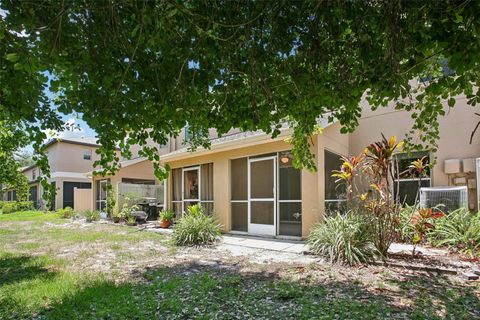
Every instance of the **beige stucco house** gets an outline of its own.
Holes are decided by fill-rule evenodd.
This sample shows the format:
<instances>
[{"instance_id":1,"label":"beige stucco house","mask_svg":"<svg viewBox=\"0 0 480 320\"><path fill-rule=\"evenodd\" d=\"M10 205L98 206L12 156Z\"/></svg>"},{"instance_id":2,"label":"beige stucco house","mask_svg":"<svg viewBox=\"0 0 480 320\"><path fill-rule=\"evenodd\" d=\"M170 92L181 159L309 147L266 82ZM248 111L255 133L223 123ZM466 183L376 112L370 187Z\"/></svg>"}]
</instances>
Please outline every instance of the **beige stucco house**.
<instances>
[{"instance_id":1,"label":"beige stucco house","mask_svg":"<svg viewBox=\"0 0 480 320\"><path fill-rule=\"evenodd\" d=\"M366 145L381 139L382 133L388 136L395 135L401 139L412 129L413 120L408 112L395 110L393 106L372 111L366 105L356 132L349 134L340 134L340 125L323 123L324 132L313 137L312 151L315 155L318 171L314 173L293 168L290 152L291 146L285 140L291 132L286 126L278 138L272 139L261 132L244 133L233 130L228 134L217 138L212 130L212 149L200 149L192 153L181 144L188 132L173 140L178 148L161 157L162 163L171 165L172 171L166 183L167 195L167 206L179 214L189 205L199 203L216 215L226 232L257 235L300 238L306 237L314 224L320 221L325 214L343 202L342 193L331 176L332 170L338 169L341 163L340 156L357 154L363 151ZM466 105L465 99L459 98L456 107L447 111L446 115L440 119L440 138L437 152L433 154L427 150L409 155L400 151L397 155L400 166L406 167L411 161L426 155L431 161L436 160L436 164L421 186L442 186L467 185L469 190L469 207L474 210L478 209L478 186L474 159L480 158L480 134L475 135L470 143L470 136L478 120L474 113L476 109ZM401 178L398 182L400 196L404 202L412 202L417 192L417 182L407 178ZM459 164L458 170L454 171L444 166L453 160Z\"/></svg>"},{"instance_id":2,"label":"beige stucco house","mask_svg":"<svg viewBox=\"0 0 480 320\"><path fill-rule=\"evenodd\" d=\"M56 208L75 205L70 189L77 187L77 206L83 209L105 209L109 186L117 193L117 198L132 191L142 191L145 199L153 199L160 208L170 208L180 215L189 205L200 203L218 218L225 232L291 238L304 238L308 235L312 226L344 203L344 195L331 176L332 170L337 170L342 163L341 156L360 154L368 144L380 140L382 132L386 137L395 135L402 140L411 129L413 121L409 112L396 110L393 105L373 111L365 104L356 132L341 135L339 123L319 122L324 128L323 133L313 136L311 150L315 156L317 172L295 169L292 164L291 145L286 142L292 131L287 125L275 139L261 132L243 132L233 129L227 134L219 137L214 130L210 130L211 148L189 152L186 143L190 137L188 125L180 135L159 148L161 163L170 166L172 170L167 181L159 181L154 174L153 165L146 159L138 156L138 148L133 150L137 158L121 161L119 170L112 176L96 175L92 165L97 156L94 151L98 144L84 140L55 140L47 144L52 176L50 181L57 186ZM476 108L468 106L465 98L459 97L455 108L450 109L445 105L446 115L440 118L440 136L437 153L433 154L427 149L413 154L398 152L399 173L406 168L411 161L426 156L436 163L421 186L468 186L468 204L471 210L479 210L480 133L475 134L470 143L470 137L479 119L475 114ZM411 203L417 193L417 182L401 176L395 184L402 201ZM36 179L40 173L36 167L24 168L24 173L30 177L33 190L37 189L37 200L42 194ZM90 193L82 191L82 187L90 189ZM145 194L149 192L153 190L154 196Z\"/></svg>"}]
</instances>

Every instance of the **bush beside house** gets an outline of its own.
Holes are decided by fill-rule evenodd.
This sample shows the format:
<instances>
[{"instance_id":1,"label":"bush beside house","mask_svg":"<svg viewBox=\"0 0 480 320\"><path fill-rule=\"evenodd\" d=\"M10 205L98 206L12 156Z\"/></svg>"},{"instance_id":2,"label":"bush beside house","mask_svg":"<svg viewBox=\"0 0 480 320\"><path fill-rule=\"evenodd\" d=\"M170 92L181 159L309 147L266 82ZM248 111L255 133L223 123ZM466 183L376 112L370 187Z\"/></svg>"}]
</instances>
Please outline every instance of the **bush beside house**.
<instances>
[{"instance_id":1,"label":"bush beside house","mask_svg":"<svg viewBox=\"0 0 480 320\"><path fill-rule=\"evenodd\" d=\"M338 213L331 217L327 217L325 220L314 227L307 241L307 243L313 253L326 258L330 263L344 263L353 265L370 262L379 256L379 253L375 247L372 235L367 224L363 219L361 215L356 212L351 211L344 215Z\"/></svg>"},{"instance_id":2,"label":"bush beside house","mask_svg":"<svg viewBox=\"0 0 480 320\"><path fill-rule=\"evenodd\" d=\"M0 212L4 214L15 213L13 212L24 211L33 210L34 206L33 202L29 201L0 201Z\"/></svg>"},{"instance_id":3,"label":"bush beside house","mask_svg":"<svg viewBox=\"0 0 480 320\"><path fill-rule=\"evenodd\" d=\"M213 216L207 215L201 205L198 204L193 206L188 207L186 213L181 218L177 220L173 234L173 243L179 246L194 246L209 245L214 243L220 238L221 232L221 227Z\"/></svg>"}]
</instances>

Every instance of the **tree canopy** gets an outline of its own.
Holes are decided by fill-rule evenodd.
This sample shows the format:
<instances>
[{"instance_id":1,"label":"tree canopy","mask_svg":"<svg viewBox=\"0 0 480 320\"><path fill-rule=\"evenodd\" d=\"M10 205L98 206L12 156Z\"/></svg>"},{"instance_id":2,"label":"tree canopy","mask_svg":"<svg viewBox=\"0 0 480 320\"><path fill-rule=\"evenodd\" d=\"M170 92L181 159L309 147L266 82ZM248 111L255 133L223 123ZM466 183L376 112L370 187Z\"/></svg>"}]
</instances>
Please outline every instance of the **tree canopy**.
<instances>
[{"instance_id":1,"label":"tree canopy","mask_svg":"<svg viewBox=\"0 0 480 320\"><path fill-rule=\"evenodd\" d=\"M207 128L216 128L221 135L233 127L245 130L261 130L276 136L282 122L289 121L294 130L292 142L297 165L313 169L315 165L309 149L309 136L315 131L318 117L325 116L340 121L343 133L354 130L361 114L360 100L366 96L374 109L394 100L398 108L409 110L416 121L412 131L434 150L438 131L438 117L444 114L443 101L453 108L456 95L464 93L472 106L480 100L477 89L480 79L479 1L286 1L215 1L211 0L105 1L26 1L2 0L0 7L4 12L0 22L0 121L7 121L23 129L38 153L44 137L43 129L60 129L62 124L58 112L66 114L76 112L98 133L102 158L99 164L112 171L119 160L114 154L117 143L127 157L132 144L146 145L148 137L163 145L171 135L177 135L188 122L192 134L191 147L208 146ZM158 164L159 157L154 147L145 147L143 153L155 163L158 177L163 173ZM446 63L453 73L439 72ZM429 78L428 83L411 81ZM46 95L46 88L53 93L53 98ZM45 166L45 158L39 162Z\"/></svg>"}]
</instances>

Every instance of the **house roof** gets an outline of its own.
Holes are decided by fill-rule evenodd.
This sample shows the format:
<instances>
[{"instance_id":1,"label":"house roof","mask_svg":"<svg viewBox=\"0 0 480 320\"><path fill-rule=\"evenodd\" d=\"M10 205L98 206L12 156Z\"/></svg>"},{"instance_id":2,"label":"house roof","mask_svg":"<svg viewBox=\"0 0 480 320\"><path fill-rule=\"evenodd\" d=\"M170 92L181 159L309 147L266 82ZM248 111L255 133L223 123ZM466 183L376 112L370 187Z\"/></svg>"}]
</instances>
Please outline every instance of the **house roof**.
<instances>
[{"instance_id":1,"label":"house roof","mask_svg":"<svg viewBox=\"0 0 480 320\"><path fill-rule=\"evenodd\" d=\"M119 168L123 168L131 166L145 161L148 161L148 158L144 157L140 157L136 158L119 162ZM97 169L86 173L84 174L86 175L91 175L96 172L97 172L102 168Z\"/></svg>"},{"instance_id":2,"label":"house roof","mask_svg":"<svg viewBox=\"0 0 480 320\"><path fill-rule=\"evenodd\" d=\"M37 167L37 165L36 164L32 164L32 165L19 168L19 171L23 173L24 172L30 169Z\"/></svg>"},{"instance_id":3,"label":"house roof","mask_svg":"<svg viewBox=\"0 0 480 320\"><path fill-rule=\"evenodd\" d=\"M82 137L80 138L66 138L68 139L62 138L56 138L50 139L46 144L45 142L44 146L47 147L54 144L58 142L81 145L91 146L98 147L100 146L96 137Z\"/></svg>"},{"instance_id":4,"label":"house roof","mask_svg":"<svg viewBox=\"0 0 480 320\"><path fill-rule=\"evenodd\" d=\"M164 155L161 158L162 161L176 160L181 158L198 156L199 153L216 152L236 146L241 147L246 143L252 143L257 142L259 143L275 141L284 139L292 133L292 128L290 127L288 122L284 122L280 129L280 133L276 138L272 139L270 135L260 130L254 131L241 132L222 136L217 138L211 139L211 149L206 149L200 146L196 152L190 152L188 147L182 148ZM324 129L334 123L329 122L327 118L319 118L317 121Z\"/></svg>"},{"instance_id":5,"label":"house roof","mask_svg":"<svg viewBox=\"0 0 480 320\"><path fill-rule=\"evenodd\" d=\"M134 165L138 163L140 163L144 161L149 160L145 157L138 157L133 159L122 161L120 163L120 168L123 168Z\"/></svg>"}]
</instances>

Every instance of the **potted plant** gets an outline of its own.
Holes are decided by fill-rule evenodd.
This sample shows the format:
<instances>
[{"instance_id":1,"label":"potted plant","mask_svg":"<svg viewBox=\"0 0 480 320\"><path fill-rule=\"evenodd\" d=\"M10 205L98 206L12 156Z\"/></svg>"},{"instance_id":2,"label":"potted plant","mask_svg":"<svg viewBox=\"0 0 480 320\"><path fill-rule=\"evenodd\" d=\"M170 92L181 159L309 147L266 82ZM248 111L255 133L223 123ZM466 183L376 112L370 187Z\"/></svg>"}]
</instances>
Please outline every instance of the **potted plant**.
<instances>
[{"instance_id":1,"label":"potted plant","mask_svg":"<svg viewBox=\"0 0 480 320\"><path fill-rule=\"evenodd\" d=\"M162 228L167 228L170 226L175 215L175 213L170 209L166 210L164 210L160 212L159 219L159 226Z\"/></svg>"}]
</instances>

